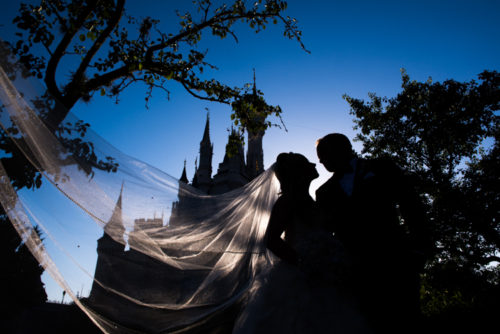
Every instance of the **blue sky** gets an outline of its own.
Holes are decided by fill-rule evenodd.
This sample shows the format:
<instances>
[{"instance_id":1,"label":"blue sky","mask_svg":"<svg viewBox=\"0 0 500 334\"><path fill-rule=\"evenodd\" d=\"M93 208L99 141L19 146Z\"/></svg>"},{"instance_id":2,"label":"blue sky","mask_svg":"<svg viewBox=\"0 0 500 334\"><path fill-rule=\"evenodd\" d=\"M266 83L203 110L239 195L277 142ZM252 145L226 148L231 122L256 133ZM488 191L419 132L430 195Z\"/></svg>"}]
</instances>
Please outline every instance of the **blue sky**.
<instances>
[{"instance_id":1,"label":"blue sky","mask_svg":"<svg viewBox=\"0 0 500 334\"><path fill-rule=\"evenodd\" d=\"M303 42L312 53L305 53L297 43L283 37L281 26L270 26L263 32L256 34L241 24L237 30L239 44L228 38L222 41L208 36L201 46L201 50L208 49L208 60L220 68L210 74L229 85L241 86L252 81L252 68L256 70L258 88L262 90L268 103L281 106L288 132L278 129L269 129L264 138L264 166L269 167L280 152L295 151L303 154L316 163L315 140L331 132L342 132L352 139L355 134L347 103L342 98L343 93L360 98L366 98L369 91L384 96L394 96L400 89L401 80L400 69L405 68L412 79L440 81L451 78L461 81L473 80L483 69L500 70L500 0L463 1L459 0L357 1L305 1L291 0L285 14L296 18L303 33ZM179 86L173 83L169 102L162 91L156 91L147 111L144 106L145 89L139 85L131 88L122 95L120 105L104 97L97 96L88 104L80 103L72 110L77 116L89 122L94 130L120 150L159 168L179 178L186 158L189 180L193 176L195 158L198 152L206 117L205 107L210 110L211 124L211 137L214 144L213 170L222 160L230 123L228 106L195 100ZM136 16L150 16L160 19L166 30L174 28L173 11L181 3L186 9L191 2L142 0L128 0L127 11ZM18 7L18 0L2 4L0 15L0 37L9 41L13 33L11 22ZM317 163L321 177L312 184L313 190L328 178L327 171Z\"/></svg>"},{"instance_id":2,"label":"blue sky","mask_svg":"<svg viewBox=\"0 0 500 334\"><path fill-rule=\"evenodd\" d=\"M353 124L348 105L342 98L343 93L356 97L366 98L368 91L392 97L400 90L400 69L405 68L412 79L425 80L430 77L437 81L448 79L469 80L485 69L498 70L500 62L500 26L497 16L500 11L500 1L325 1L314 0L310 1L290 1L286 15L297 18L303 34L303 41L311 53L304 52L297 43L284 38L280 26L270 26L258 35L241 24L237 29L239 44L229 37L222 41L209 36L199 49L208 49L208 60L219 67L218 71L209 72L216 78L231 85L239 86L252 81L252 69L256 68L258 88L263 91L268 103L281 106L288 132L278 129L270 129L264 138L265 166L270 166L279 152L293 151L305 154L311 160L317 162L314 150L315 140L330 132L342 132L353 138ZM222 159L230 125L230 106L195 100L174 82L169 88L172 95L168 101L162 91L156 91L147 111L144 106L145 88L140 85L132 87L123 94L118 105L108 98L97 96L88 104L80 103L72 110L77 116L90 122L94 130L122 151L153 165L174 176L180 177L184 159L187 159L188 177L192 177L206 116L205 107L210 110L212 139L214 143L214 170ZM173 10L183 4L181 10L190 8L190 2L141 0L128 0L127 12L141 18L148 15L161 19L166 30L175 29ZM12 27L7 23L17 10L16 1L11 1L2 13L0 36L6 39L12 35ZM317 187L327 176L326 171L319 165L322 178L312 186Z\"/></svg>"}]
</instances>

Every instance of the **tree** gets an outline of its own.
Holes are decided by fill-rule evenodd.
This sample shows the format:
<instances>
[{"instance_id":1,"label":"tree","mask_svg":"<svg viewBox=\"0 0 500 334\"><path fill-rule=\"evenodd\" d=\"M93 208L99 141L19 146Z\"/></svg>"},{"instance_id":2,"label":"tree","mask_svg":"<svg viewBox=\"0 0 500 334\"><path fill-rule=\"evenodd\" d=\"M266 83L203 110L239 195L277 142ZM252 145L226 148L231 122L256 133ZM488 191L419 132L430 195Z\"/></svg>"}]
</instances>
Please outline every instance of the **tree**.
<instances>
[{"instance_id":1,"label":"tree","mask_svg":"<svg viewBox=\"0 0 500 334\"><path fill-rule=\"evenodd\" d=\"M243 124L251 130L254 123L241 121L245 119L254 119L247 114L255 109L249 108L239 111L239 102L248 94L247 90L228 86L213 78L207 78L204 68L217 69L205 60L208 51L199 51L197 47L205 32L223 39L230 35L237 41L235 26L239 21L259 33L269 24L282 23L285 37L297 40L304 50L296 20L282 15L287 6L286 1L272 0L255 0L249 7L241 0L232 1L228 4L214 5L211 0L194 0L194 12L178 13L179 29L173 32L164 32L159 29L159 20L149 17L140 20L126 13L125 0L41 0L36 4L21 3L18 16L12 21L18 27L17 40L8 42L8 48L0 42L0 57L7 62L13 54L20 62L3 67L12 78L19 73L24 76L31 75L43 80L48 91L32 102L46 124L73 155L87 174L91 174L93 168L114 172L118 166L112 157L98 157L92 144L83 139L89 125L82 122L71 123L63 122L71 108L80 100L87 102L91 100L95 93L118 99L120 94L132 84L140 82L146 85L146 107L154 89L163 90L169 96L168 85L175 82L181 85L195 98L232 105L236 115L233 119L236 125ZM40 170L34 167L32 161L28 161L20 148L24 146L19 129L1 127L0 135L1 162L5 168L15 189L40 187L42 180ZM259 109L258 116L281 115L280 107L271 107L264 103L266 107ZM72 64L71 69L62 73L67 68L62 65L67 59ZM16 144L11 140L13 135L19 137ZM0 216L5 214L0 206Z\"/></svg>"},{"instance_id":2,"label":"tree","mask_svg":"<svg viewBox=\"0 0 500 334\"><path fill-rule=\"evenodd\" d=\"M403 69L402 74L402 91L394 98L382 98L373 93L369 94L369 102L343 95L349 104L358 132L356 139L364 144L363 154L373 157L389 156L402 167L411 172L419 181L419 190L426 200L437 251L427 270L427 279L433 284L444 284L450 291L451 281L458 282L451 290L457 291L459 285L462 296L468 292L467 300L471 301L474 296L473 285L465 283L464 277L473 277L487 285L500 283L498 272L490 266L500 259L499 190L500 171L499 132L500 75L495 71L485 71L478 75L478 81L458 82L454 80L418 82L410 79Z\"/></svg>"},{"instance_id":3,"label":"tree","mask_svg":"<svg viewBox=\"0 0 500 334\"><path fill-rule=\"evenodd\" d=\"M209 0L194 0L196 14L177 12L179 20L179 30L171 33L162 32L158 27L160 21L149 17L139 20L125 13L125 0L82 0L76 1L54 0L42 0L36 5L21 3L19 15L12 21L19 29L18 40L9 43L10 49L29 73L43 80L48 90L36 104L45 122L72 151L88 173L95 167L113 172L117 166L113 160L101 159L94 154L93 145L78 138L69 140L61 137L61 133L85 134L88 124L70 124L61 122L78 100L89 101L97 93L118 99L121 92L134 83L141 82L146 85L146 106L155 88L165 91L169 97L168 85L175 82L181 85L196 98L232 105L234 111L232 120L239 128L243 124L248 130L256 132L262 123L266 127L273 124L246 121L275 114L280 118L281 108L266 105L259 90L259 110L247 107L248 103L241 103L248 94L248 89L228 86L212 78L204 78L204 68L216 69L215 66L205 61L207 51L200 52L197 47L205 31L223 39L229 35L237 39L234 27L237 22L243 22L259 33L270 23L283 23L285 37L297 40L304 49L296 20L282 15L288 4L284 1L272 0L258 0L247 6L240 0L216 6ZM0 146L10 157L2 158L2 162L17 187L37 188L41 183L40 176L1 128L0 133ZM66 75L59 73L65 59L70 59L72 66ZM2 49L2 54L11 51Z\"/></svg>"},{"instance_id":4,"label":"tree","mask_svg":"<svg viewBox=\"0 0 500 334\"><path fill-rule=\"evenodd\" d=\"M21 239L8 220L5 214L0 214L0 255L3 263L1 285L8 290L2 297L1 317L5 320L8 320L18 312L23 309L42 304L46 301L47 297L40 276L43 272L43 269L24 244ZM34 228L33 233L41 234L38 228Z\"/></svg>"},{"instance_id":5,"label":"tree","mask_svg":"<svg viewBox=\"0 0 500 334\"><path fill-rule=\"evenodd\" d=\"M149 17L139 20L125 13L125 0L82 0L76 1L54 0L41 0L38 5L21 4L19 15L13 21L19 29L19 40L10 44L15 53L32 74L44 80L50 94L64 105L65 110L52 113L49 123L58 125L78 100L89 101L95 92L115 98L132 83L142 82L147 86L146 103L151 96L153 89L157 88L169 93L167 86L173 81L179 83L192 95L197 98L229 104L242 91L236 87L230 87L214 79L202 79L204 68L217 68L204 60L208 51L200 52L196 48L205 30L223 39L229 35L237 39L233 26L241 20L257 32L262 31L271 20L274 24L281 22L285 29L284 33L288 38L295 39L304 47L301 41L301 33L296 24L296 20L282 15L287 6L286 1L270 0L256 0L249 8L240 0L215 7L211 0L195 0L197 15L187 12L182 14L178 12L180 30L172 33L166 33L159 30L158 25L160 21ZM76 66L69 76L55 76L63 59L72 56ZM58 82L58 78L70 77L67 82ZM132 26L136 26L135 33L130 32ZM43 50L45 54L38 54L39 50Z\"/></svg>"}]
</instances>

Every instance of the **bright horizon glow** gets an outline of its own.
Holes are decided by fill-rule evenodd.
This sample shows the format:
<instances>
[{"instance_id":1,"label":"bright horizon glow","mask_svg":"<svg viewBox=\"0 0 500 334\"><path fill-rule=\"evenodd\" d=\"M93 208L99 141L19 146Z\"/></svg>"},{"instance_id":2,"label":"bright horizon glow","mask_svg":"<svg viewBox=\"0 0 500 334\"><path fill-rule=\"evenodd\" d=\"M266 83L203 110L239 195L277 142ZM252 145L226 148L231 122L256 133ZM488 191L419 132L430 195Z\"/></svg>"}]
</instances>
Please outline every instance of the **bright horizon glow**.
<instances>
[{"instance_id":1,"label":"bright horizon glow","mask_svg":"<svg viewBox=\"0 0 500 334\"><path fill-rule=\"evenodd\" d=\"M342 132L352 139L355 135L348 105L342 98L343 94L366 99L368 92L374 92L381 96L393 97L400 91L401 81L400 69L404 67L412 80L425 81L430 76L435 82L450 79L468 82L484 70L500 70L500 22L497 17L500 10L500 2L483 0L475 1L454 0L432 1L427 0L391 1L288 1L288 9L285 14L296 18L303 33L303 42L312 54L305 53L297 43L284 38L281 27L271 25L257 35L242 25L237 30L239 44L229 37L222 41L208 36L199 49L208 49L208 60L221 69L208 73L228 85L241 86L252 81L252 68L256 70L257 85L270 105L280 105L288 132L275 128L269 129L263 139L265 169L272 164L279 153L292 151L303 154L316 165L321 176L311 185L311 192L328 179L329 174L319 163L315 153L315 140L331 132ZM120 98L120 104L97 94L89 104L79 102L71 112L91 124L92 129L120 150L179 178L186 158L188 179L192 179L206 118L206 107L210 110L210 136L215 145L212 166L215 174L224 154L230 122L230 107L194 99L178 85L172 84L170 102L161 91L155 91L148 110L144 106L145 89L140 85L130 87ZM148 15L157 18L171 17L177 4L147 0L131 0L126 6L130 14L143 17ZM1 39L12 40L14 31L11 22L17 11L20 1L11 1L2 5L0 32ZM49 299L61 300L61 291L46 281ZM357 152L361 151L360 143L353 143Z\"/></svg>"}]
</instances>

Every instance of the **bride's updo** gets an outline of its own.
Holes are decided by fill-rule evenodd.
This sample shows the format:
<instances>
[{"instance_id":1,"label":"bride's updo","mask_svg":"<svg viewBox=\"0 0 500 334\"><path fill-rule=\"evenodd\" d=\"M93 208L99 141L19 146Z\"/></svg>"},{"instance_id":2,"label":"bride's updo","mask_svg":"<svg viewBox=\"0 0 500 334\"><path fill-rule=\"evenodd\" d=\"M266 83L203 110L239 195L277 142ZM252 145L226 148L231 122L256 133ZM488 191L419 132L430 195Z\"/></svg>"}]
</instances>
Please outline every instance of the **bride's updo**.
<instances>
[{"instance_id":1,"label":"bride's updo","mask_svg":"<svg viewBox=\"0 0 500 334\"><path fill-rule=\"evenodd\" d=\"M282 194L294 192L294 191L299 189L303 182L307 182L307 186L313 178L309 179L305 177L308 173L308 168L311 164L305 156L291 152L289 153L282 153L278 155L274 168L275 174L280 183Z\"/></svg>"}]
</instances>

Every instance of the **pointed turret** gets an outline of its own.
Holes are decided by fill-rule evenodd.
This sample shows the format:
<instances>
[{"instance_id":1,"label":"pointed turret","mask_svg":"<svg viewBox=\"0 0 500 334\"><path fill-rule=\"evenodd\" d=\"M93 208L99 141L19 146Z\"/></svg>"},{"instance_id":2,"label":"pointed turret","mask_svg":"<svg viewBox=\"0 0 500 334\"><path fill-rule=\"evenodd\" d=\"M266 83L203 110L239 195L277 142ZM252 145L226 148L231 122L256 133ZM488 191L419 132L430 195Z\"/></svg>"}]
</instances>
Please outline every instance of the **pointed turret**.
<instances>
[{"instance_id":1,"label":"pointed turret","mask_svg":"<svg viewBox=\"0 0 500 334\"><path fill-rule=\"evenodd\" d=\"M238 167L238 172L244 172L244 150L242 140L243 133L238 130L238 131L232 127L229 135L224 158L223 163L227 163L234 160L233 165Z\"/></svg>"},{"instance_id":2,"label":"pointed turret","mask_svg":"<svg viewBox=\"0 0 500 334\"><path fill-rule=\"evenodd\" d=\"M124 237L125 229L123 224L122 211L122 197L124 185L122 182L120 193L111 217L108 222L104 227L105 235L112 237L113 241L125 245Z\"/></svg>"},{"instance_id":3,"label":"pointed turret","mask_svg":"<svg viewBox=\"0 0 500 334\"><path fill-rule=\"evenodd\" d=\"M210 137L209 130L210 124L209 113L207 113L206 123L202 140L202 143L206 143L210 144Z\"/></svg>"},{"instance_id":4,"label":"pointed turret","mask_svg":"<svg viewBox=\"0 0 500 334\"><path fill-rule=\"evenodd\" d=\"M187 184L189 183L189 181L186 174L186 160L184 160L184 166L182 174L180 179L178 180L182 182L183 182Z\"/></svg>"},{"instance_id":5,"label":"pointed turret","mask_svg":"<svg viewBox=\"0 0 500 334\"><path fill-rule=\"evenodd\" d=\"M124 236L125 231L122 214L122 198L124 186L122 182L120 193L111 217L104 227L104 233L102 237L98 239L97 246L97 253L98 255L95 269L94 280L92 284L92 288L89 296L89 300L95 302L103 298L109 298L106 291L102 286L113 286L115 277L120 276L116 271L120 269L116 263L116 259L123 257L126 254Z\"/></svg>"},{"instance_id":6,"label":"pointed turret","mask_svg":"<svg viewBox=\"0 0 500 334\"><path fill-rule=\"evenodd\" d=\"M198 188L199 185L198 182L197 174L198 170L197 157L195 160L195 171L192 181L192 186L196 188Z\"/></svg>"},{"instance_id":7,"label":"pointed turret","mask_svg":"<svg viewBox=\"0 0 500 334\"><path fill-rule=\"evenodd\" d=\"M262 173L264 169L263 159L263 155L262 140L265 132L262 130L257 132L248 131L248 143L247 160L246 171L249 178L251 180ZM256 102L259 98L257 92L256 83L255 70L254 68L253 99ZM258 121L264 123L265 119L258 119Z\"/></svg>"},{"instance_id":8,"label":"pointed turret","mask_svg":"<svg viewBox=\"0 0 500 334\"><path fill-rule=\"evenodd\" d=\"M217 173L214 177L214 184L210 194L221 194L240 187L249 182L245 172L244 149L241 140L242 133L237 132L233 127L231 130L226 147L226 151L223 162L219 164Z\"/></svg>"},{"instance_id":9,"label":"pointed turret","mask_svg":"<svg viewBox=\"0 0 500 334\"><path fill-rule=\"evenodd\" d=\"M208 192L211 186L212 182L211 175L212 177L212 165L213 145L210 140L209 127L209 115L207 112L207 118L204 132L202 140L200 143L200 155L199 166L196 175L197 176L198 188L203 191Z\"/></svg>"}]
</instances>

